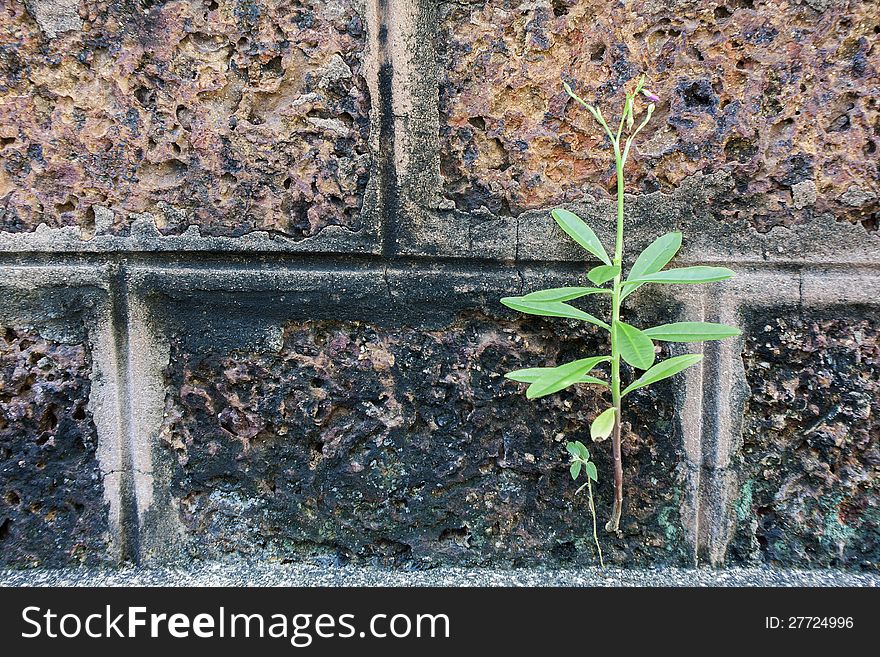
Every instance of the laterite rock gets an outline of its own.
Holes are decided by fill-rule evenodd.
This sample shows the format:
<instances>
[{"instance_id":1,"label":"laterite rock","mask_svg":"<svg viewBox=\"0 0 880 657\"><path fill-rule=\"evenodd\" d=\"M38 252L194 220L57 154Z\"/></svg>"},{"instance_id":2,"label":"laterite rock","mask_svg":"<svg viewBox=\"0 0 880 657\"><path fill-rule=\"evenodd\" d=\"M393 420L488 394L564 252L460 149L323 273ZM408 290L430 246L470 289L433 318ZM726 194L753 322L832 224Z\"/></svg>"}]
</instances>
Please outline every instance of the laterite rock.
<instances>
[{"instance_id":1,"label":"laterite rock","mask_svg":"<svg viewBox=\"0 0 880 657\"><path fill-rule=\"evenodd\" d=\"M309 1L293 4L277 0L78 3L82 29L57 32L41 19L40 7L49 0L7 4L0 14L0 230L22 232L44 223L50 227L80 226L84 239L95 234L95 207L108 208L116 214L108 231L124 235L138 213L150 213L162 234L176 234L195 224L204 235L237 236L259 229L298 239L313 236L328 224L357 229L372 159L368 147L370 100L362 72L365 31L356 3L348 0Z\"/></svg>"},{"instance_id":2,"label":"laterite rock","mask_svg":"<svg viewBox=\"0 0 880 657\"><path fill-rule=\"evenodd\" d=\"M106 561L108 534L107 508L103 496L102 476L96 458L97 434L89 408L91 357L85 346L63 344L42 337L35 331L19 327L2 326L0 330L0 565L21 567L26 566L57 567L84 564L95 565Z\"/></svg>"},{"instance_id":3,"label":"laterite rock","mask_svg":"<svg viewBox=\"0 0 880 657\"><path fill-rule=\"evenodd\" d=\"M564 441L584 437L590 420L606 403L596 387L584 386L534 402L525 400L522 385L503 378L500 373L521 367L560 363L602 346L597 332L579 327L560 332L558 323L524 320L498 322L479 314L465 313L441 331L354 322L316 321L287 323L280 350L260 353L187 350L179 340L172 349L163 440L172 462L173 490L193 554L204 557L245 554L284 559L308 556L412 567L449 564L593 563L595 559L585 498L574 499ZM627 564L686 563L687 552L679 518L683 477L681 445L668 386L633 395L625 439L628 498L622 539L602 534L607 559ZM597 490L599 517L608 517L613 493L609 477L604 473ZM608 442L591 446L600 473L612 472Z\"/></svg>"},{"instance_id":4,"label":"laterite rock","mask_svg":"<svg viewBox=\"0 0 880 657\"><path fill-rule=\"evenodd\" d=\"M567 97L561 81L568 81L585 100L600 107L611 122L612 109L622 106L624 87L646 72L651 90L661 99L626 168L632 191L669 191L691 174L727 171L736 179L736 191L712 210L721 219L746 221L759 230L800 223L821 212L877 230L880 184L878 87L880 8L875 2L734 1L718 3L641 0L626 3L568 0L443 2L438 46L443 64L440 81L441 165L445 195L462 211L485 207L497 215L511 215L579 199L584 192L613 194L614 171L606 138L588 113ZM803 194L803 184L815 185L815 198ZM857 192L848 203L849 189Z\"/></svg>"},{"instance_id":5,"label":"laterite rock","mask_svg":"<svg viewBox=\"0 0 880 657\"><path fill-rule=\"evenodd\" d=\"M736 510L738 528L728 556L732 563L763 563L789 567L850 567L877 568L880 563L880 401L880 327L870 309L864 313L783 313L754 318L744 360L752 394L745 414L744 441L738 465L742 486Z\"/></svg>"}]
</instances>

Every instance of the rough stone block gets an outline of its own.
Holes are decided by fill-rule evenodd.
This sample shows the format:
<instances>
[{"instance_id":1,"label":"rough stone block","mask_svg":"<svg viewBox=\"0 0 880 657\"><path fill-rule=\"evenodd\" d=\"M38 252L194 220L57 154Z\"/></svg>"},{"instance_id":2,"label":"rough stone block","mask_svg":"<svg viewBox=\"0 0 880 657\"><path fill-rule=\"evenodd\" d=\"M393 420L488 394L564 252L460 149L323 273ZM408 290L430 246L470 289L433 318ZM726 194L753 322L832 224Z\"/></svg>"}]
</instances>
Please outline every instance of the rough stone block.
<instances>
[{"instance_id":1,"label":"rough stone block","mask_svg":"<svg viewBox=\"0 0 880 657\"><path fill-rule=\"evenodd\" d=\"M417 567L441 563L475 564L588 563L594 562L585 498L574 499L564 441L585 438L589 421L608 403L596 388L587 386L531 403L524 398L522 385L503 379L505 370L563 362L607 347L599 330L521 317L502 309L479 310L487 276L469 280L430 273L394 273L387 275L397 311L377 321L364 311L373 302L355 293L343 311L322 308L333 319L283 319L269 312L264 327L258 321L226 325L235 314L198 304L183 288L172 294L181 300L167 307L171 350L166 375L165 417L154 459L169 481L181 553L208 559L246 554L277 559L325 558ZM607 560L624 564L691 563L680 511L688 492L674 384L635 392L630 398L624 431L627 502L621 539L601 533ZM591 446L602 477L596 494L600 521L611 511L610 446L606 443ZM651 323L678 310L660 306L639 319ZM287 303L281 312L309 317L309 309ZM491 284L498 296L506 291L498 279Z\"/></svg>"},{"instance_id":2,"label":"rough stone block","mask_svg":"<svg viewBox=\"0 0 880 657\"><path fill-rule=\"evenodd\" d=\"M54 567L78 564L94 565L106 561L109 540L107 506L103 498L103 478L97 458L97 432L90 405L92 358L90 346L87 342L67 343L44 335L34 328L0 322L0 464L0 564L7 566L31 566Z\"/></svg>"},{"instance_id":3,"label":"rough stone block","mask_svg":"<svg viewBox=\"0 0 880 657\"><path fill-rule=\"evenodd\" d=\"M484 208L504 217L581 199L585 191L598 197L613 195L614 171L606 142L591 116L568 98L560 82L567 79L581 96L610 115L621 103L624 86L644 71L661 101L627 168L628 179L638 192L671 191L695 173L726 172L736 182L732 193L711 209L720 219L741 220L761 231L801 223L823 213L876 231L880 198L876 153L878 108L870 81L877 68L872 49L880 20L877 4L860 2L821 3L786 0L770 10L754 2L703 3L686 0L671 2L597 3L576 0L446 3L440 5L437 47L440 63L440 166L444 196L463 212Z\"/></svg>"},{"instance_id":4,"label":"rough stone block","mask_svg":"<svg viewBox=\"0 0 880 657\"><path fill-rule=\"evenodd\" d=\"M295 241L315 236L329 225L359 231L372 167L370 146L371 102L364 76L366 33L359 3L346 0L287 2L256 0L246 2L187 0L158 3L84 2L69 4L38 0L8 5L0 18L0 231L31 232L41 223L50 228L77 227L85 240L98 233L126 236L145 213L162 235L179 235L193 224L206 236L233 237L260 230Z\"/></svg>"},{"instance_id":5,"label":"rough stone block","mask_svg":"<svg viewBox=\"0 0 880 657\"><path fill-rule=\"evenodd\" d=\"M758 563L789 567L877 567L880 562L880 453L877 442L880 407L880 334L875 309L852 307L798 312L783 310L749 317L749 332L743 357L751 393L744 416L743 443L734 464L741 486L736 508L736 533L728 551L729 563Z\"/></svg>"},{"instance_id":6,"label":"rough stone block","mask_svg":"<svg viewBox=\"0 0 880 657\"><path fill-rule=\"evenodd\" d=\"M609 146L590 115L566 95L560 82L568 80L583 97L608 111L620 106L624 87L644 71L661 98L652 122L640 136L627 165L629 235L642 244L654 236L639 227L646 223L684 231L688 239L683 256L695 262L769 260L782 262L827 260L828 252L848 261L876 260L880 195L876 159L878 111L870 81L875 72L871 48L880 15L871 3L817 3L788 0L770 13L752 3L636 2L625 7L579 0L523 2L444 2L437 5L414 0L424 21L413 24L420 43L432 42L436 71L405 71L397 93L409 119L395 134L407 156L399 221L400 251L405 254L532 260L577 260L583 256L558 237L548 210L562 205L583 213L607 242L613 241L614 170ZM430 145L424 132L434 124L426 86L439 94L436 142Z\"/></svg>"}]
</instances>

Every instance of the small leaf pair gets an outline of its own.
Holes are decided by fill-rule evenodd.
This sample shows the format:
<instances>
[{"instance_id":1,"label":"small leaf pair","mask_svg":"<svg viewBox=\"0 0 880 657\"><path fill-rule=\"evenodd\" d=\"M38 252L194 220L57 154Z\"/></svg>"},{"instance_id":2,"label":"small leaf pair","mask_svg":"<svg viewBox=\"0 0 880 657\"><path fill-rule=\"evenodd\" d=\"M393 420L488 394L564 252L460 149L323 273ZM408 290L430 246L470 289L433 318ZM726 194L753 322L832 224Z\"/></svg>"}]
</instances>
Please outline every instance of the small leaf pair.
<instances>
[{"instance_id":1,"label":"small leaf pair","mask_svg":"<svg viewBox=\"0 0 880 657\"><path fill-rule=\"evenodd\" d=\"M735 272L724 267L694 266L662 271L681 248L682 238L681 232L670 232L656 239L639 254L623 284L622 299L646 283L685 284L695 284L720 281L732 277Z\"/></svg>"},{"instance_id":2,"label":"small leaf pair","mask_svg":"<svg viewBox=\"0 0 880 657\"><path fill-rule=\"evenodd\" d=\"M577 480L582 470L582 468L589 478L593 481L597 481L597 470L595 464L589 460L590 458L589 452L586 447L579 441L575 441L566 443L566 449L572 456L572 462L569 469L572 480Z\"/></svg>"}]
</instances>

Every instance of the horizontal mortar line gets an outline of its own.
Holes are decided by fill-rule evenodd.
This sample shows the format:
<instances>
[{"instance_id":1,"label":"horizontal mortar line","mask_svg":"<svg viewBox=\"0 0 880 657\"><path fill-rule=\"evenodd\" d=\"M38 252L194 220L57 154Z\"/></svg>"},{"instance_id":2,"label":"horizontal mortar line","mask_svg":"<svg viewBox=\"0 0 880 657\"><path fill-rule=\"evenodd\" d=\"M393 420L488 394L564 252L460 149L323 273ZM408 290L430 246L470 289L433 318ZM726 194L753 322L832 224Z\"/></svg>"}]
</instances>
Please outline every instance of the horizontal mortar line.
<instances>
[{"instance_id":1,"label":"horizontal mortar line","mask_svg":"<svg viewBox=\"0 0 880 657\"><path fill-rule=\"evenodd\" d=\"M241 263L258 264L276 264L298 263L296 264L355 262L383 262L383 257L374 254L352 253L301 253L291 254L268 252L255 253L250 252L154 252L133 251L108 253L70 252L0 252L0 266L7 264L38 265L77 264L85 266L89 265L124 262L129 265L148 264L156 264L164 266L183 264L190 266L205 264L218 266Z\"/></svg>"},{"instance_id":2,"label":"horizontal mortar line","mask_svg":"<svg viewBox=\"0 0 880 657\"><path fill-rule=\"evenodd\" d=\"M727 305L736 306L738 312L746 308L758 306L783 305L779 302L806 307L821 305L862 305L875 306L880 304L880 296L875 291L878 287L877 274L854 271L808 272L800 271L784 276L767 272L753 272L722 283Z\"/></svg>"},{"instance_id":3,"label":"horizontal mortar line","mask_svg":"<svg viewBox=\"0 0 880 657\"><path fill-rule=\"evenodd\" d=\"M519 269L530 270L540 269L561 272L583 271L594 263L569 260L522 260L472 257L426 256L401 255L390 258L372 254L354 253L327 254L323 253L294 253L161 252L73 253L25 252L19 253L3 252L0 256L0 267L56 268L71 267L91 267L122 262L130 266L153 267L165 269L238 270L313 270L360 271L390 267L398 270L408 267L429 271L433 268L460 271L464 273L489 269L504 271ZM695 258L679 258L674 264L680 266L708 265L747 269L737 271L737 275L747 275L751 269L754 273L793 274L797 273L814 274L880 275L880 262L826 262L747 260L703 260Z\"/></svg>"},{"instance_id":4,"label":"horizontal mortar line","mask_svg":"<svg viewBox=\"0 0 880 657\"><path fill-rule=\"evenodd\" d=\"M535 273L511 266L454 269L387 266L383 263L372 263L361 267L270 267L226 265L222 267L181 265L165 266L145 265L127 267L137 287L161 289L163 280L186 283L189 290L212 290L222 292L249 292L276 290L289 286L292 292L304 284L310 289L322 288L322 280L328 283L381 281L383 286L390 287L394 282L422 277L430 279L447 278L450 284L466 283L478 287L481 277L491 280L516 279L521 292L537 286L528 283ZM733 296L731 303L747 306L805 302L826 304L830 303L875 305L880 302L880 296L873 293L879 272L832 271L805 276L797 271L740 271L735 279L715 285L725 285ZM36 289L64 285L71 287L107 287L107 272L60 265L31 265L0 266L0 286L27 287ZM566 277L581 275L583 271L544 269L541 274L553 274L560 278L554 284L565 284ZM862 280L862 285L843 291L838 284L846 280ZM801 295L801 280L809 285ZM812 285L813 280L822 284Z\"/></svg>"},{"instance_id":5,"label":"horizontal mortar line","mask_svg":"<svg viewBox=\"0 0 880 657\"><path fill-rule=\"evenodd\" d=\"M746 268L763 271L774 271L787 270L792 271L821 272L838 269L849 271L880 272L880 261L830 261L786 260L740 259L732 258L723 260L719 259L704 259L681 256L673 260L670 269L679 266L706 266L735 268ZM521 266L537 266L556 263L569 263L582 265L596 266L602 263L596 262L586 263L574 261L552 260L521 260L514 261ZM625 261L624 265L630 264Z\"/></svg>"}]
</instances>

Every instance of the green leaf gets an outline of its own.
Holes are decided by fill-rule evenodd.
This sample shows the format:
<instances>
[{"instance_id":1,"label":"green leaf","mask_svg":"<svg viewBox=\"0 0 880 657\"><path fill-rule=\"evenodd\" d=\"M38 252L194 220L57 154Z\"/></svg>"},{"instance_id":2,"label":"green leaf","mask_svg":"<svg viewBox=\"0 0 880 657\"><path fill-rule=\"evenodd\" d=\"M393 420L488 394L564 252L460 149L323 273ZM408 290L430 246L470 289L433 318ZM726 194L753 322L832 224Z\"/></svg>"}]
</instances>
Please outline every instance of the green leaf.
<instances>
[{"instance_id":1,"label":"green leaf","mask_svg":"<svg viewBox=\"0 0 880 657\"><path fill-rule=\"evenodd\" d=\"M623 322L618 322L614 325L615 337L621 357L628 363L634 367L646 370L653 364L655 356L653 343L650 338L638 329Z\"/></svg>"},{"instance_id":2,"label":"green leaf","mask_svg":"<svg viewBox=\"0 0 880 657\"><path fill-rule=\"evenodd\" d=\"M599 481L598 480L597 475L597 470L595 464L592 462L587 462L585 465L585 471L590 479L591 479L595 482Z\"/></svg>"},{"instance_id":3,"label":"green leaf","mask_svg":"<svg viewBox=\"0 0 880 657\"><path fill-rule=\"evenodd\" d=\"M569 236L586 250L609 266L611 261L600 241L592 229L581 219L577 215L567 210L559 208L551 211L551 215L556 222Z\"/></svg>"},{"instance_id":4,"label":"green leaf","mask_svg":"<svg viewBox=\"0 0 880 657\"><path fill-rule=\"evenodd\" d=\"M718 340L738 335L741 331L735 327L717 323L699 322L676 322L646 329L642 332L655 340L675 342L691 342L711 340Z\"/></svg>"},{"instance_id":5,"label":"green leaf","mask_svg":"<svg viewBox=\"0 0 880 657\"><path fill-rule=\"evenodd\" d=\"M615 421L615 407L609 407L595 418L591 424L590 429L591 438L596 442L607 439L611 434L613 430Z\"/></svg>"},{"instance_id":6,"label":"green leaf","mask_svg":"<svg viewBox=\"0 0 880 657\"><path fill-rule=\"evenodd\" d=\"M620 267L615 265L600 265L590 270L587 275L590 281L597 285L600 285L612 279L620 273Z\"/></svg>"},{"instance_id":7,"label":"green leaf","mask_svg":"<svg viewBox=\"0 0 880 657\"><path fill-rule=\"evenodd\" d=\"M580 381L585 374L595 367L598 363L610 360L607 356L581 359L550 369L530 385L526 392L527 399L532 399L552 394Z\"/></svg>"},{"instance_id":8,"label":"green leaf","mask_svg":"<svg viewBox=\"0 0 880 657\"><path fill-rule=\"evenodd\" d=\"M550 367L539 367L535 368L529 368L512 371L504 375L507 379L519 382L526 383L533 383L538 380L541 376L554 369ZM608 387L608 383L596 377L588 375L584 375L581 380L574 383L596 384Z\"/></svg>"},{"instance_id":9,"label":"green leaf","mask_svg":"<svg viewBox=\"0 0 880 657\"><path fill-rule=\"evenodd\" d=\"M570 473L573 480L577 480L578 477L581 471L582 463L581 461L573 461L570 466Z\"/></svg>"},{"instance_id":10,"label":"green leaf","mask_svg":"<svg viewBox=\"0 0 880 657\"><path fill-rule=\"evenodd\" d=\"M556 301L560 302L567 301L595 294L611 294L610 290L602 288L582 287L563 287L548 289L532 292L520 298L524 301L532 301L549 302Z\"/></svg>"},{"instance_id":11,"label":"green leaf","mask_svg":"<svg viewBox=\"0 0 880 657\"><path fill-rule=\"evenodd\" d=\"M641 276L659 271L670 262L681 246L682 236L680 232L670 232L658 238L642 251L634 263L628 275L627 280L633 280ZM622 300L641 285L635 285L624 289L621 295Z\"/></svg>"},{"instance_id":12,"label":"green leaf","mask_svg":"<svg viewBox=\"0 0 880 657\"><path fill-rule=\"evenodd\" d=\"M529 368L512 371L504 375L507 379L519 382L526 383L532 383L540 378L545 373L553 369L548 367L540 367L536 368Z\"/></svg>"},{"instance_id":13,"label":"green leaf","mask_svg":"<svg viewBox=\"0 0 880 657\"><path fill-rule=\"evenodd\" d=\"M698 284L719 281L731 278L735 275L733 271L724 267L694 266L643 274L636 279L625 281L626 285L637 283Z\"/></svg>"},{"instance_id":14,"label":"green leaf","mask_svg":"<svg viewBox=\"0 0 880 657\"><path fill-rule=\"evenodd\" d=\"M579 450L574 442L566 442L566 450L574 457L579 457Z\"/></svg>"},{"instance_id":15,"label":"green leaf","mask_svg":"<svg viewBox=\"0 0 880 657\"><path fill-rule=\"evenodd\" d=\"M588 322L599 326L608 329L608 325L601 320L568 304L554 301L527 301L520 297L506 297L501 299L501 303L510 308L524 313L541 316L572 318Z\"/></svg>"},{"instance_id":16,"label":"green leaf","mask_svg":"<svg viewBox=\"0 0 880 657\"><path fill-rule=\"evenodd\" d=\"M697 363L702 359L702 355L698 354L685 354L687 355L678 356L667 359L658 363L645 372L622 392L622 396L637 389L650 385L656 382L672 376Z\"/></svg>"},{"instance_id":17,"label":"green leaf","mask_svg":"<svg viewBox=\"0 0 880 657\"><path fill-rule=\"evenodd\" d=\"M577 455L584 461L588 461L590 457L589 451L585 445L580 441L574 441L575 448L577 449L578 453Z\"/></svg>"}]
</instances>

